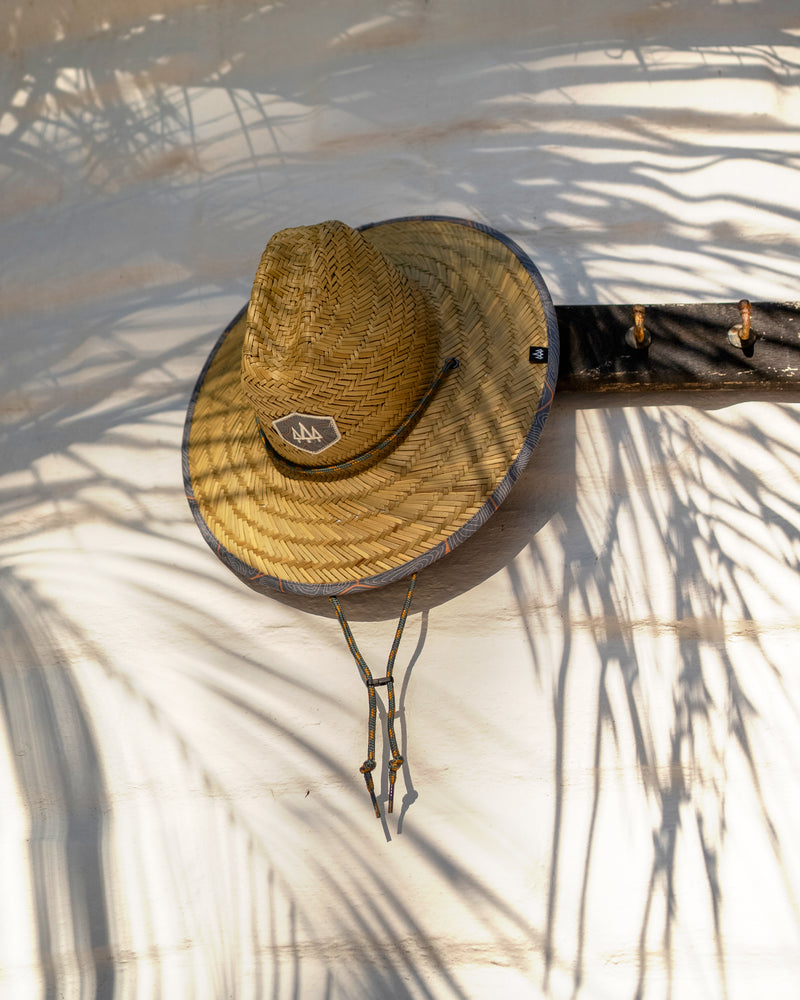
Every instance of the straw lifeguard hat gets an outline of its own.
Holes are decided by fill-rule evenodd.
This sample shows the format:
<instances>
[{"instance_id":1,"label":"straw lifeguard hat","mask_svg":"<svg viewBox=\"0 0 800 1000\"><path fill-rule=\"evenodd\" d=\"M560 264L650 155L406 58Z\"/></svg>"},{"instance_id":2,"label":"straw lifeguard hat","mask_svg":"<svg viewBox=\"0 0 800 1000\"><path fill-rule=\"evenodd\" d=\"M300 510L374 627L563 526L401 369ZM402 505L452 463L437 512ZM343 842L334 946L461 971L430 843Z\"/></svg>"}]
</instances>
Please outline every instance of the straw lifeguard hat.
<instances>
[{"instance_id":1,"label":"straw lifeguard hat","mask_svg":"<svg viewBox=\"0 0 800 1000\"><path fill-rule=\"evenodd\" d=\"M549 409L558 369L558 338L554 309L541 275L525 253L505 236L480 224L438 217L390 220L356 230L336 221L280 231L269 242L258 267L249 304L222 334L199 377L187 414L183 454L184 478L191 509L204 538L226 565L251 586L310 595L341 594L397 581L438 559L474 532L498 507L528 461Z\"/></svg>"}]
</instances>

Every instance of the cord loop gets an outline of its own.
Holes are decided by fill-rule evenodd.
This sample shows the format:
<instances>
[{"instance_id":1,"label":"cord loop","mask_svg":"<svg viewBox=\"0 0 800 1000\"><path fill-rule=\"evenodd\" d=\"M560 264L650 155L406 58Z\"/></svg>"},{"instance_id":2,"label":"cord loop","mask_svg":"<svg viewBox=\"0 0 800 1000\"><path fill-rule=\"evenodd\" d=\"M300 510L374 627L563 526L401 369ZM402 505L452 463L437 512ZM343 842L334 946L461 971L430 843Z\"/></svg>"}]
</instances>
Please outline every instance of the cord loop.
<instances>
[{"instance_id":1,"label":"cord loop","mask_svg":"<svg viewBox=\"0 0 800 1000\"><path fill-rule=\"evenodd\" d=\"M375 740L377 709L376 686L387 686L387 732L391 756L388 767L388 813L392 813L395 781L398 771L405 761L399 751L394 728L394 721L396 712L393 671L395 660L410 607L416 580L416 572L411 577L406 599L399 620L387 664L386 675L381 678L373 678L371 671L358 648L343 610L336 596L330 598L349 648L355 660L368 691L369 710L368 733L368 755L360 769L364 776L376 816L380 819L380 809L376 798L372 773L376 766L375 755Z\"/></svg>"}]
</instances>

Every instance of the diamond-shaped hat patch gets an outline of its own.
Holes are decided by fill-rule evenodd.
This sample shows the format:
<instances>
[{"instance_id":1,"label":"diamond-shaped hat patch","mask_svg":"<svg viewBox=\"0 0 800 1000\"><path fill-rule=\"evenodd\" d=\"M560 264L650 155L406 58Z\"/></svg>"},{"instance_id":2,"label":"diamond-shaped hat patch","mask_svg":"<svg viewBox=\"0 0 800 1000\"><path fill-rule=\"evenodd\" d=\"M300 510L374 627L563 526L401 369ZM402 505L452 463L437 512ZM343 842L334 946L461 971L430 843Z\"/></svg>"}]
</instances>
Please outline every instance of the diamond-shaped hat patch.
<instances>
[{"instance_id":1,"label":"diamond-shaped hat patch","mask_svg":"<svg viewBox=\"0 0 800 1000\"><path fill-rule=\"evenodd\" d=\"M317 454L334 444L341 439L341 435L333 417L329 416L303 414L295 412L273 421L273 426L281 438L287 443L308 453Z\"/></svg>"}]
</instances>

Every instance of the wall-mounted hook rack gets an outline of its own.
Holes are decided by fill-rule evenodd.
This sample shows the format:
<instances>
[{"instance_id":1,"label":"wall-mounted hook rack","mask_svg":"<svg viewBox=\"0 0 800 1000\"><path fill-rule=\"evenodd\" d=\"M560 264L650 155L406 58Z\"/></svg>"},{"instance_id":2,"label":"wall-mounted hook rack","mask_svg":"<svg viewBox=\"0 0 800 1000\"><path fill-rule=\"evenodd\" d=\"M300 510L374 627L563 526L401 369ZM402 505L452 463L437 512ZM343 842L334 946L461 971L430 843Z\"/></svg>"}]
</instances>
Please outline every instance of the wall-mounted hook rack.
<instances>
[{"instance_id":1,"label":"wall-mounted hook rack","mask_svg":"<svg viewBox=\"0 0 800 1000\"><path fill-rule=\"evenodd\" d=\"M631 305L560 305L556 307L560 336L559 390L602 391L626 389L735 388L800 388L800 302L761 303L742 299L738 305L740 323L731 328L731 314L738 306L732 302L641 306L641 327L651 339L647 350L632 347L630 339L636 340L636 314L631 328ZM735 331L740 343L733 350L730 332ZM757 339L759 349L752 351Z\"/></svg>"}]
</instances>

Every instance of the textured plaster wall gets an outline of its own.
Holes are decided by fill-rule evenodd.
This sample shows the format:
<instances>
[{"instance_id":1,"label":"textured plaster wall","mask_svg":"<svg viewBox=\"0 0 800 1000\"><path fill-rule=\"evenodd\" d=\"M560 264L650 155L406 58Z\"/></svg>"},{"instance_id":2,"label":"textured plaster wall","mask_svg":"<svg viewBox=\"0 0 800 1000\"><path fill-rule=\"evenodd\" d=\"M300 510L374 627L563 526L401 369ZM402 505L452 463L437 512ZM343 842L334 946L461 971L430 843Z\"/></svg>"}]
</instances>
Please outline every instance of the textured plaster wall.
<instances>
[{"instance_id":1,"label":"textured plaster wall","mask_svg":"<svg viewBox=\"0 0 800 1000\"><path fill-rule=\"evenodd\" d=\"M477 218L509 233L533 255L558 302L797 299L800 18L791 0L744 3L331 2L58 4L5 3L5 50L0 69L0 802L0 997L186 998L436 998L794 998L800 973L800 833L797 638L800 621L800 406L796 394L558 397L534 461L504 507L474 539L422 575L398 662L401 744L406 758L395 816L375 821L358 771L365 743L366 696L328 603L253 595L216 561L196 531L182 493L179 438L192 384L220 329L243 304L263 244L278 227L337 216L352 224L426 211ZM345 601L359 645L377 669L388 652L403 586Z\"/></svg>"}]
</instances>

